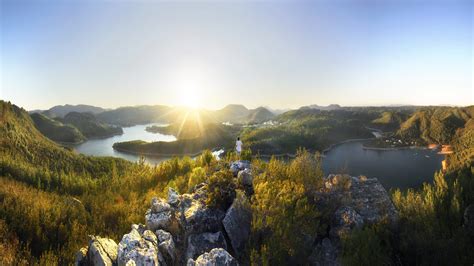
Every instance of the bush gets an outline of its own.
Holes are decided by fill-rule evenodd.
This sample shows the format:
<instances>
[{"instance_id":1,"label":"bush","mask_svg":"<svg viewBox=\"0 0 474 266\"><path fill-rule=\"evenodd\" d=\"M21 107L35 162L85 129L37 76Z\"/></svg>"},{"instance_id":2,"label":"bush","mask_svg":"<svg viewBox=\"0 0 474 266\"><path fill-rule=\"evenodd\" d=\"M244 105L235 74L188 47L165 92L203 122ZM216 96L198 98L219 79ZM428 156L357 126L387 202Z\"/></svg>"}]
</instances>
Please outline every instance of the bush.
<instances>
[{"instance_id":1,"label":"bush","mask_svg":"<svg viewBox=\"0 0 474 266\"><path fill-rule=\"evenodd\" d=\"M208 191L208 195L206 203L209 207L216 208L227 209L232 203L236 195L235 189L236 187L233 181L233 176L231 172L227 170L222 170L217 172L216 172L209 178Z\"/></svg>"},{"instance_id":2,"label":"bush","mask_svg":"<svg viewBox=\"0 0 474 266\"><path fill-rule=\"evenodd\" d=\"M390 265L390 246L387 241L383 241L379 235L381 234L376 229L367 227L363 229L355 229L348 238L343 239L343 253L342 255L343 265Z\"/></svg>"},{"instance_id":3,"label":"bush","mask_svg":"<svg viewBox=\"0 0 474 266\"><path fill-rule=\"evenodd\" d=\"M189 191L190 190L198 184L205 182L207 178L205 169L201 167L195 167L189 176L188 185L187 184L188 190Z\"/></svg>"}]
</instances>

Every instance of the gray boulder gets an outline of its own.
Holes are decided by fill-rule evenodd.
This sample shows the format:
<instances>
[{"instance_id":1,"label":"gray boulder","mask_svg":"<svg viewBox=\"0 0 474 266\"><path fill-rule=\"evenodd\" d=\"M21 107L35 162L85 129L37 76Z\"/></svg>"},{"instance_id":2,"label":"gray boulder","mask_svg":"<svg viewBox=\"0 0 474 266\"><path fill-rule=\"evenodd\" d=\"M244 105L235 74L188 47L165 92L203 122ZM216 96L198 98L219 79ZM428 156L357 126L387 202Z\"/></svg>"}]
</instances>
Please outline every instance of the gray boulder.
<instances>
[{"instance_id":1,"label":"gray boulder","mask_svg":"<svg viewBox=\"0 0 474 266\"><path fill-rule=\"evenodd\" d=\"M173 238L173 236L168 232L161 230L157 230L155 234L156 234L158 241L158 248L161 254L163 254L163 257L167 265L173 265L175 264L176 256L176 251L175 244Z\"/></svg>"},{"instance_id":2,"label":"gray boulder","mask_svg":"<svg viewBox=\"0 0 474 266\"><path fill-rule=\"evenodd\" d=\"M180 198L180 202L178 207L177 216L179 219L180 228L184 231L186 235L201 233L206 232L215 232L221 230L221 222L226 213L220 210L207 207L204 202L204 198L195 198L197 194L183 194Z\"/></svg>"},{"instance_id":3,"label":"gray boulder","mask_svg":"<svg viewBox=\"0 0 474 266\"><path fill-rule=\"evenodd\" d=\"M112 265L116 263L117 259L117 244L112 239L90 236L89 246L87 253L87 258L88 264L99 266Z\"/></svg>"},{"instance_id":4,"label":"gray boulder","mask_svg":"<svg viewBox=\"0 0 474 266\"><path fill-rule=\"evenodd\" d=\"M349 234L352 229L357 228L361 228L364 223L363 218L351 207L347 206L343 206L338 209L335 213L331 225L330 236L336 239L339 239L345 235Z\"/></svg>"},{"instance_id":5,"label":"gray boulder","mask_svg":"<svg viewBox=\"0 0 474 266\"><path fill-rule=\"evenodd\" d=\"M317 197L321 199L319 203L321 206L335 204L341 206L347 206L351 207L361 216L365 223L372 224L376 223L386 218L393 224L396 224L398 220L398 213L393 204L389 195L385 189L376 178L356 177L351 177L348 179L342 175L328 175L328 177L324 179L325 187L322 192L321 191Z\"/></svg>"},{"instance_id":6,"label":"gray boulder","mask_svg":"<svg viewBox=\"0 0 474 266\"><path fill-rule=\"evenodd\" d=\"M220 248L214 248L216 249L212 249L210 252L200 255L196 260L190 259L188 260L187 265L190 266L235 266L239 265L237 261L224 249Z\"/></svg>"},{"instance_id":7,"label":"gray boulder","mask_svg":"<svg viewBox=\"0 0 474 266\"><path fill-rule=\"evenodd\" d=\"M152 231L155 231L159 229L166 229L168 232L174 221L174 216L170 206L164 199L153 198L151 204L151 208L146 211L145 217L147 228Z\"/></svg>"},{"instance_id":8,"label":"gray boulder","mask_svg":"<svg viewBox=\"0 0 474 266\"><path fill-rule=\"evenodd\" d=\"M225 216L223 220L222 219L223 226L230 240L233 249L236 255L239 256L239 253L245 249L245 245L249 239L251 228L251 223L252 215L249 204L247 200L243 195L237 196L231 206L227 211Z\"/></svg>"},{"instance_id":9,"label":"gray boulder","mask_svg":"<svg viewBox=\"0 0 474 266\"><path fill-rule=\"evenodd\" d=\"M142 225L137 225L133 224L132 228L130 233L124 235L121 241L118 246L118 265L159 265L159 254L157 244L158 244L158 240L156 236L152 231L148 230Z\"/></svg>"},{"instance_id":10,"label":"gray boulder","mask_svg":"<svg viewBox=\"0 0 474 266\"><path fill-rule=\"evenodd\" d=\"M247 168L238 172L238 181L240 185L245 186L253 186L253 177L250 169Z\"/></svg>"},{"instance_id":11,"label":"gray boulder","mask_svg":"<svg viewBox=\"0 0 474 266\"><path fill-rule=\"evenodd\" d=\"M193 234L188 237L186 255L186 260L191 259L195 259L201 254L208 252L215 248L220 248L227 249L227 247L224 235L220 231L215 233L209 233Z\"/></svg>"},{"instance_id":12,"label":"gray boulder","mask_svg":"<svg viewBox=\"0 0 474 266\"><path fill-rule=\"evenodd\" d=\"M176 192L173 188L169 187L168 190L168 204L172 206L177 206L177 205L179 202L179 196L178 192Z\"/></svg>"},{"instance_id":13,"label":"gray boulder","mask_svg":"<svg viewBox=\"0 0 474 266\"><path fill-rule=\"evenodd\" d=\"M251 168L251 165L249 161L243 160L238 160L240 161L235 161L230 164L230 170L233 174L236 177L239 172L240 171Z\"/></svg>"}]
</instances>

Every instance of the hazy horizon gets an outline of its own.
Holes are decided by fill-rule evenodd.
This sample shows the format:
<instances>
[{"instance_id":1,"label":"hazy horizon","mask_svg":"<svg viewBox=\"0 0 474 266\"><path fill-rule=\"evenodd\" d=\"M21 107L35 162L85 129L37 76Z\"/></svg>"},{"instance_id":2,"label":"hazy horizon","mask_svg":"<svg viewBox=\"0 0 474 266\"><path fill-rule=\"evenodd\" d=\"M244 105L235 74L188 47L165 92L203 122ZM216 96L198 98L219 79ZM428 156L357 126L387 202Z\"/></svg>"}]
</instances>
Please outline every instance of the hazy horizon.
<instances>
[{"instance_id":1,"label":"hazy horizon","mask_svg":"<svg viewBox=\"0 0 474 266\"><path fill-rule=\"evenodd\" d=\"M384 1L250 2L173 2L151 1L141 2L73 1L1 1L0 98L12 102L29 110L44 109L63 104L85 104L107 108L138 105L185 105L217 110L230 103L239 103L251 108L266 106L277 109L295 108L313 104L323 105L336 104L343 106L436 105L470 105L474 104L473 75L473 5L471 1Z\"/></svg>"}]
</instances>

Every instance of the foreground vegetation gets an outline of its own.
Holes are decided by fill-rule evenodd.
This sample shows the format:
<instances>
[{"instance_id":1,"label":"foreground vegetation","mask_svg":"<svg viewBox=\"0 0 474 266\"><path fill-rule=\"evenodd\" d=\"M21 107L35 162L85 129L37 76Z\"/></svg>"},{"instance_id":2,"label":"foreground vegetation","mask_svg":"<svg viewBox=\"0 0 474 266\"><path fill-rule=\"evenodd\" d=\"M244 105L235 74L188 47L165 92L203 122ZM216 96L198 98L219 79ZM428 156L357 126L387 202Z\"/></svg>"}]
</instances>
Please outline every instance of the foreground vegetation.
<instances>
[{"instance_id":1,"label":"foreground vegetation","mask_svg":"<svg viewBox=\"0 0 474 266\"><path fill-rule=\"evenodd\" d=\"M156 166L149 166L142 161L135 163L113 158L97 158L78 155L53 143L38 132L29 116L24 110L5 102L0 103L0 264L19 263L39 263L44 265L69 264L73 262L75 252L86 243L88 234L99 235L118 241L130 228L131 223L140 223L152 197L157 196L166 197L167 187L172 187L181 193L188 192L197 184L206 181L211 191L207 203L211 206L224 208L230 204L230 200L243 192L227 170L230 162L236 159L235 155L229 153L222 161L216 161L210 152L205 152L194 160L188 157L171 159ZM474 143L473 131L470 123L452 140L457 152L448 156L449 166L448 172L436 174L434 184L426 185L420 190L393 191L393 201L399 211L400 219L398 228L392 228L382 223L356 230L343 241L343 262L350 265L412 264L427 265L470 265L474 259L473 255L474 239L462 224L462 215L466 207L474 203L474 185L472 160ZM254 176L252 198L247 202L253 213L251 239L243 262L259 265L304 264L310 252L307 237L322 234L327 230L329 216L325 209L315 204L315 193L321 188L323 175L318 157L301 150L295 160L284 162L274 159L267 162L252 160Z\"/></svg>"}]
</instances>

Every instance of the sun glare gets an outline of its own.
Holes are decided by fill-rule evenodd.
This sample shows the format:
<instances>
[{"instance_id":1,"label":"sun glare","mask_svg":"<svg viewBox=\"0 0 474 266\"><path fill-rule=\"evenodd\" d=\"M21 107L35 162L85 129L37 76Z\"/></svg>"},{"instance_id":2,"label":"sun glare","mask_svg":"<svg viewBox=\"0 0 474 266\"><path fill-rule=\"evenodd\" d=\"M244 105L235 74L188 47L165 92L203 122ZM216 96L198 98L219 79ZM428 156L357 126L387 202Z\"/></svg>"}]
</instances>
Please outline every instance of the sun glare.
<instances>
[{"instance_id":1,"label":"sun glare","mask_svg":"<svg viewBox=\"0 0 474 266\"><path fill-rule=\"evenodd\" d=\"M197 108L202 107L202 98L204 94L207 84L206 80L203 74L199 72L187 70L188 71L180 71L180 74L177 78L176 86L177 100L178 105L187 107L192 108Z\"/></svg>"},{"instance_id":2,"label":"sun glare","mask_svg":"<svg viewBox=\"0 0 474 266\"><path fill-rule=\"evenodd\" d=\"M199 90L196 86L189 86L185 87L180 90L179 100L179 104L186 107L195 108L201 107L201 99L200 95Z\"/></svg>"}]
</instances>

